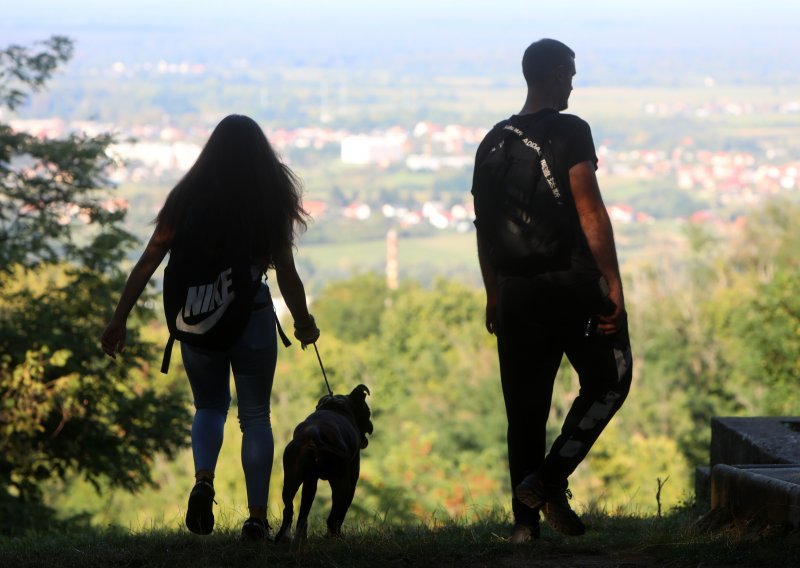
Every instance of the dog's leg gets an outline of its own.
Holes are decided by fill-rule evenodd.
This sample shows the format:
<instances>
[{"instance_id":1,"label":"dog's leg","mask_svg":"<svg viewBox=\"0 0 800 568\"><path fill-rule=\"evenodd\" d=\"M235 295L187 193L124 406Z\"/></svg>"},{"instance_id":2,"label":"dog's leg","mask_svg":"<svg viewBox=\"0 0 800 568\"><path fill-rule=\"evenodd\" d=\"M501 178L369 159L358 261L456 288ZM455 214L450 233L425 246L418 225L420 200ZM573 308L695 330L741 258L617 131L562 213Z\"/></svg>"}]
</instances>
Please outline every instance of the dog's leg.
<instances>
[{"instance_id":1,"label":"dog's leg","mask_svg":"<svg viewBox=\"0 0 800 568\"><path fill-rule=\"evenodd\" d=\"M292 549L297 551L302 541L306 540L307 536L308 520L308 516L316 494L318 480L316 477L308 476L303 481L303 487L301 497L301 502L299 510L295 533L292 543Z\"/></svg>"},{"instance_id":2,"label":"dog's leg","mask_svg":"<svg viewBox=\"0 0 800 568\"><path fill-rule=\"evenodd\" d=\"M357 455L351 464L350 471L346 472L341 476L335 478L331 478L332 502L331 512L327 520L328 536L335 537L341 536L341 528L347 512L352 503L360 470L360 456Z\"/></svg>"},{"instance_id":3,"label":"dog's leg","mask_svg":"<svg viewBox=\"0 0 800 568\"><path fill-rule=\"evenodd\" d=\"M302 482L302 475L299 457L300 452L296 443L292 441L287 446L283 454L284 480L282 494L282 498L284 506L282 523L278 532L275 537L275 543L290 539L291 526L293 518L293 504L294 498Z\"/></svg>"}]
</instances>

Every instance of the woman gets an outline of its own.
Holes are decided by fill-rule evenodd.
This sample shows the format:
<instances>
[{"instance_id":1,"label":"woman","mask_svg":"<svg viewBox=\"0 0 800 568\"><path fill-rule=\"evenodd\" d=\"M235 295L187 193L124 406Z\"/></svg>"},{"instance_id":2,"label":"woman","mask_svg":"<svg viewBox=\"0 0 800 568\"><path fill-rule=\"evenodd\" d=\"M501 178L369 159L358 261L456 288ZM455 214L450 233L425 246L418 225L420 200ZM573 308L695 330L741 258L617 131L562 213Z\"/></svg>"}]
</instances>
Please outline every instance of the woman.
<instances>
[{"instance_id":1,"label":"woman","mask_svg":"<svg viewBox=\"0 0 800 568\"><path fill-rule=\"evenodd\" d=\"M295 267L292 253L296 228L304 229L306 213L301 207L299 181L277 157L260 127L251 118L230 114L217 125L194 165L171 191L157 217L155 229L143 253L130 274L113 315L101 338L102 348L112 359L125 348L126 318L157 267L176 242L191 243L192 247L218 255L233 250L248 254L255 281L269 268L275 268L278 286L294 320L295 336L304 347L318 339L320 333L307 307L304 288ZM190 382L196 410L191 433L196 482L188 501L186 525L193 533L208 534L213 530L214 474L230 400L229 374L232 367L238 400L238 416L243 435L242 456L250 515L242 527L243 540L261 540L267 536L266 510L274 447L270 422L269 405L277 354L274 312L266 283L262 283L253 301L253 310L239 339L227 351L212 350L181 343L182 359Z\"/></svg>"}]
</instances>

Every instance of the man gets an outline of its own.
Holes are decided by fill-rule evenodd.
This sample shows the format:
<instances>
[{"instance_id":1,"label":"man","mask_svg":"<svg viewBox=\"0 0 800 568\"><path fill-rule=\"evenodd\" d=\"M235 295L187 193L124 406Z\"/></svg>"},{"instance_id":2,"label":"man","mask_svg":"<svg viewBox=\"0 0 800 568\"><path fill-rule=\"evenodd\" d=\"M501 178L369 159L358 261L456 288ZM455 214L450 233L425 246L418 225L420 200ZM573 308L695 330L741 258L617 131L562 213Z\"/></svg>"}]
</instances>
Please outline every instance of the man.
<instances>
[{"instance_id":1,"label":"man","mask_svg":"<svg viewBox=\"0 0 800 568\"><path fill-rule=\"evenodd\" d=\"M539 536L539 510L555 530L572 536L585 533L585 526L569 504L568 479L626 398L631 382L631 354L623 292L611 224L602 199L595 173L598 161L588 123L575 116L559 113L567 108L575 69L575 53L563 43L544 38L528 46L521 65L527 85L527 98L520 112L492 128L478 148L472 192L475 198L478 255L487 295L486 328L497 337L501 379L508 422L508 450L514 520L511 542L523 542ZM565 213L564 234L559 253L548 259L499 266L490 210L479 197L478 174L481 164L507 133L510 129L536 135L530 137L548 147L550 166ZM546 423L550 410L554 381L564 353L579 375L580 390L567 415L560 434L546 454Z\"/></svg>"}]
</instances>

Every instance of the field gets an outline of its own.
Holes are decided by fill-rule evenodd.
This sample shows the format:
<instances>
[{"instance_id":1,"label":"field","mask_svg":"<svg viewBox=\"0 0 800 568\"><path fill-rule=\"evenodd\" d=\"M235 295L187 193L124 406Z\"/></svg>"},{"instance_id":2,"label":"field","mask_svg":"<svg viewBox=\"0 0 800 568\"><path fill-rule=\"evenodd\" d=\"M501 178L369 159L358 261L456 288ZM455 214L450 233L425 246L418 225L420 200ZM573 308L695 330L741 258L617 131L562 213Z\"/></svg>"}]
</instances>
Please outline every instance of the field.
<instances>
[{"instance_id":1,"label":"field","mask_svg":"<svg viewBox=\"0 0 800 568\"><path fill-rule=\"evenodd\" d=\"M453 277L463 282L477 286L481 284L474 233L445 233L423 238L398 238L398 254L399 274L401 279L412 279L428 284L437 277ZM323 280L347 277L354 273L373 271L383 274L385 269L387 243L381 239L364 242L300 245L297 254L297 263L309 273L309 282L314 288L317 277Z\"/></svg>"},{"instance_id":2,"label":"field","mask_svg":"<svg viewBox=\"0 0 800 568\"><path fill-rule=\"evenodd\" d=\"M426 237L398 239L398 258L400 278L416 280L427 285L439 277L452 278L472 286L481 287L482 283L478 263L474 232L464 233L442 232ZM362 242L351 242L299 245L296 258L302 273L306 276L311 290L318 289L321 283L334 279L346 278L354 273L369 272L385 273L386 243L383 239ZM684 243L683 223L674 221L663 221L649 225L621 224L616 228L615 235L622 269L625 274L627 262L637 263L671 247L680 246Z\"/></svg>"}]
</instances>

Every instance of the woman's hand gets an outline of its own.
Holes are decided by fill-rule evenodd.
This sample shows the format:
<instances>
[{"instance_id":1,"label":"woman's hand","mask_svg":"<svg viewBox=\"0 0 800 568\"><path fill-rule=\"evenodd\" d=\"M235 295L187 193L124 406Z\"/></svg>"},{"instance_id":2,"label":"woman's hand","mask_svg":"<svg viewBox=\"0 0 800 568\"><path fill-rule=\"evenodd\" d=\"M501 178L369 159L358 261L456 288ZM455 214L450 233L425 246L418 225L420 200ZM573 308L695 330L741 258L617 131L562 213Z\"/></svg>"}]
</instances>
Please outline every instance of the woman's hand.
<instances>
[{"instance_id":1,"label":"woman's hand","mask_svg":"<svg viewBox=\"0 0 800 568\"><path fill-rule=\"evenodd\" d=\"M117 353L122 353L125 347L126 339L126 320L120 320L113 317L101 335L101 345L104 352L115 360Z\"/></svg>"},{"instance_id":2,"label":"woman's hand","mask_svg":"<svg viewBox=\"0 0 800 568\"><path fill-rule=\"evenodd\" d=\"M294 336L301 343L301 347L304 349L310 344L316 343L320 335L320 331L316 325L315 321L312 315L309 313L307 321L295 321L294 328Z\"/></svg>"}]
</instances>

